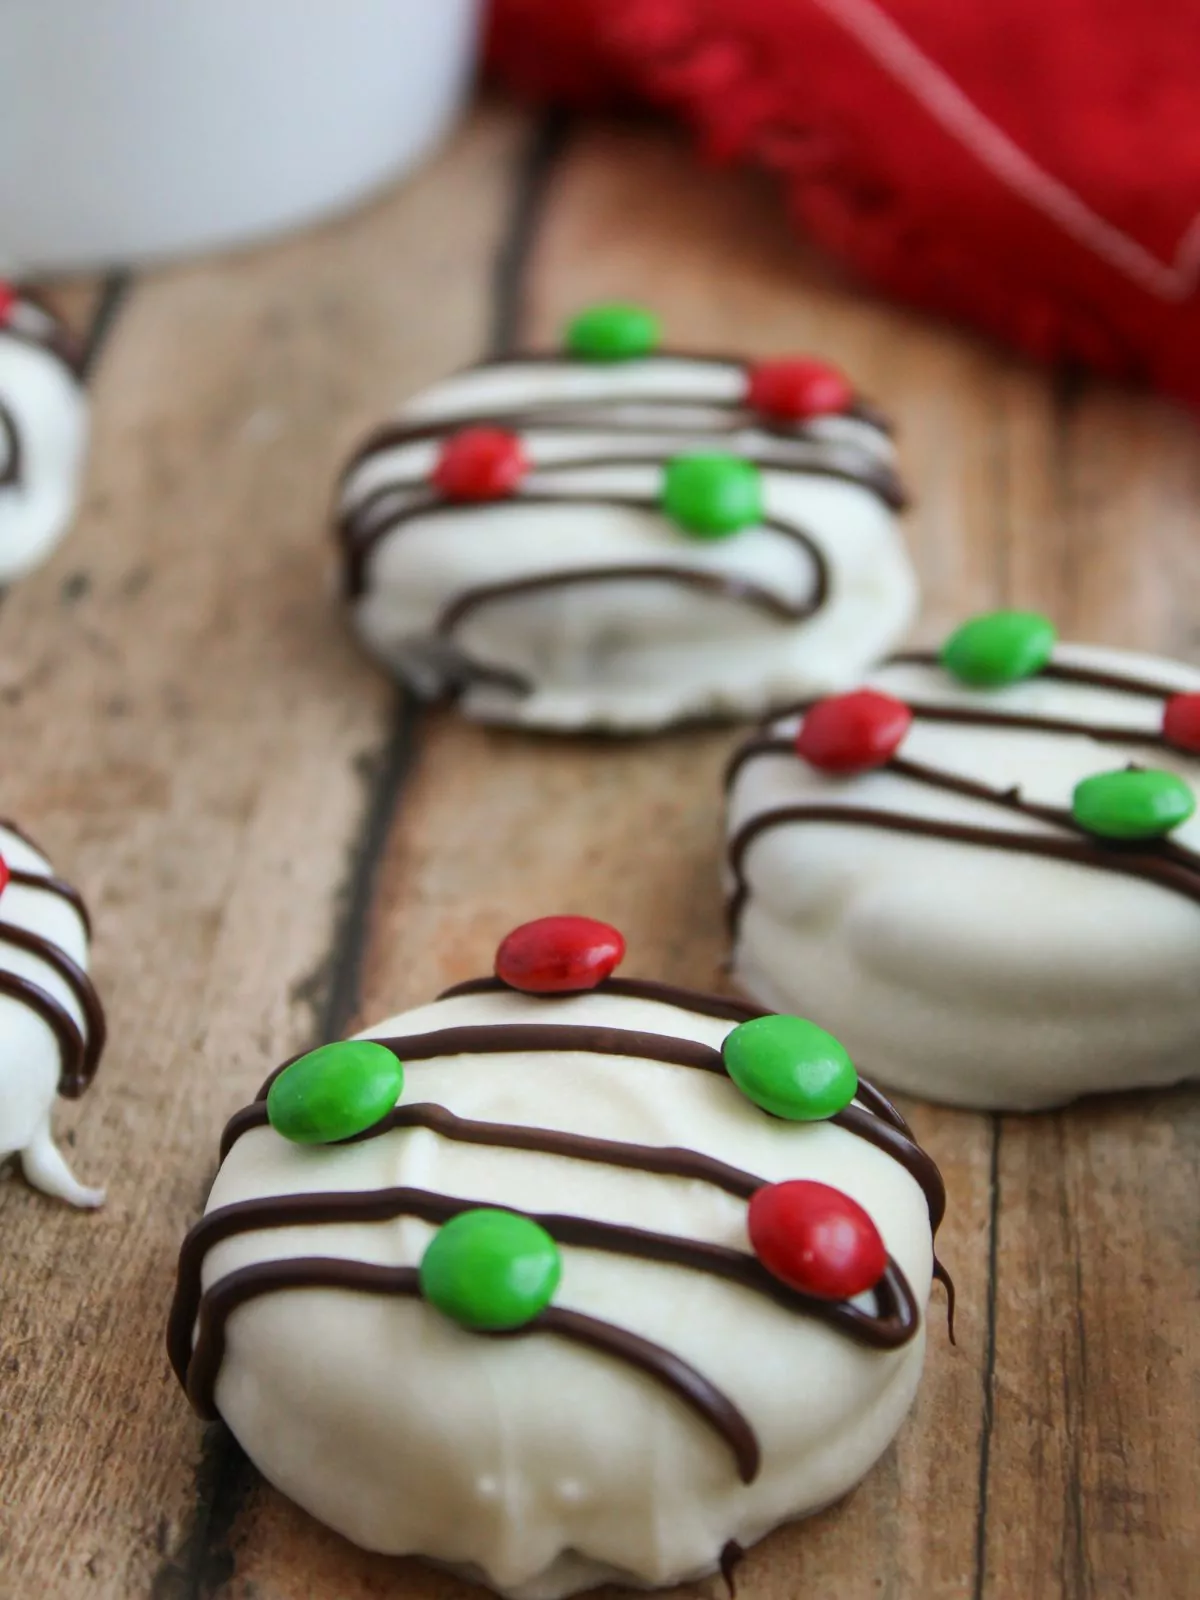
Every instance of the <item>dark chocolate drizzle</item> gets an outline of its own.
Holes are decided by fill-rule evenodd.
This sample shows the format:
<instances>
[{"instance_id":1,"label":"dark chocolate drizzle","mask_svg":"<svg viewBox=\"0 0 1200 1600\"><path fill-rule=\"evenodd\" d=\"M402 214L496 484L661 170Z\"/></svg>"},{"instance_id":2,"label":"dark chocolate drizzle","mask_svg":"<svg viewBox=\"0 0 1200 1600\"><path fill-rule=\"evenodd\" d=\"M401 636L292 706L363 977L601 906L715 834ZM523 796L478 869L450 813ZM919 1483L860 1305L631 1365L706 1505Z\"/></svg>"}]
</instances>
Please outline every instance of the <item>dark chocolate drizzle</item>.
<instances>
[{"instance_id":1,"label":"dark chocolate drizzle","mask_svg":"<svg viewBox=\"0 0 1200 1600\"><path fill-rule=\"evenodd\" d=\"M0 435L3 439L5 447L3 464L0 468L0 488L12 487L20 483L22 475L22 450L20 434L14 417L8 406L0 398Z\"/></svg>"},{"instance_id":2,"label":"dark chocolate drizzle","mask_svg":"<svg viewBox=\"0 0 1200 1600\"><path fill-rule=\"evenodd\" d=\"M18 925L0 919L0 945L23 950L44 963L66 985L78 1003L85 1023L82 1029L66 1007L42 985L11 972L0 971L0 993L23 1003L47 1024L56 1037L60 1059L59 1095L68 1099L78 1099L89 1086L98 1067L108 1035L104 1007L89 976L58 944ZM79 918L85 933L90 937L90 921L81 897L72 885L48 873L10 867L7 884L54 895L69 905ZM0 825L45 858L38 843L6 817Z\"/></svg>"},{"instance_id":3,"label":"dark chocolate drizzle","mask_svg":"<svg viewBox=\"0 0 1200 1600\"><path fill-rule=\"evenodd\" d=\"M414 442L441 438L467 427L494 425L518 431L592 432L613 435L676 436L682 440L737 434L750 428L767 439L767 446L742 456L765 467L836 478L868 489L895 511L904 508L905 496L893 468L852 443L825 439L806 426L789 426L754 415L743 403L669 395L601 396L541 402L511 410L497 408L435 420L400 421L375 430L352 457L342 482L372 456ZM447 657L444 648L459 623L483 606L528 594L574 586L625 581L664 582L696 589L787 622L801 622L824 605L830 576L821 549L802 529L783 519L764 519L762 524L804 546L816 574L811 594L803 602L792 602L751 580L695 569L683 563L634 564L551 571L468 589L445 606L432 631L443 670L433 678L454 691L485 681L515 694L528 693L532 685L522 673L471 660L462 650ZM406 481L385 484L338 517L346 597L354 601L365 592L367 563L378 543L414 518L462 510L419 483ZM594 455L539 464L535 471L551 474L578 468L663 465L668 458L652 450L629 457ZM656 499L540 494L535 488L512 497L530 505L628 504L658 510ZM505 364L579 365L570 356L503 357ZM871 407L856 403L849 416L886 433L886 421ZM744 363L659 351L655 357L743 368ZM653 421L634 423L611 413L629 406L651 414ZM726 416L724 423L678 419L687 410Z\"/></svg>"},{"instance_id":4,"label":"dark chocolate drizzle","mask_svg":"<svg viewBox=\"0 0 1200 1600\"><path fill-rule=\"evenodd\" d=\"M85 1018L86 1028L83 1034L65 1007L40 986L9 972L0 972L0 991L22 1000L49 1023L58 1039L62 1064L58 1093L67 1099L80 1098L92 1080L105 1045L107 1032L105 1013L95 988L85 971L55 943L21 927L0 920L0 945L21 949L41 960L65 983L75 997Z\"/></svg>"},{"instance_id":5,"label":"dark chocolate drizzle","mask_svg":"<svg viewBox=\"0 0 1200 1600\"><path fill-rule=\"evenodd\" d=\"M200 1300L196 1344L186 1371L185 1391L199 1414L209 1420L216 1419L215 1386L223 1358L228 1317L240 1306L263 1295L293 1289L329 1288L352 1292L421 1299L418 1270L411 1267L388 1267L337 1258L314 1257L268 1262L236 1270L206 1292ZM742 1482L750 1483L758 1474L761 1450L751 1425L733 1401L695 1369L672 1352L629 1331L578 1312L551 1305L523 1327L480 1335L493 1338L527 1337L544 1331L579 1343L638 1368L667 1388L722 1437L734 1456Z\"/></svg>"},{"instance_id":6,"label":"dark chocolate drizzle","mask_svg":"<svg viewBox=\"0 0 1200 1600\"><path fill-rule=\"evenodd\" d=\"M1127 693L1139 697L1165 699L1186 691L1177 686L1105 669L1052 661L1038 671L1035 677ZM918 665L936 668L942 668L940 654L929 651L913 651L900 653L889 658L884 666L903 665Z\"/></svg>"},{"instance_id":7,"label":"dark chocolate drizzle","mask_svg":"<svg viewBox=\"0 0 1200 1600\"><path fill-rule=\"evenodd\" d=\"M745 1559L746 1551L737 1541L729 1539L721 1549L718 1559L718 1567L726 1587L728 1600L736 1600L736 1588L735 1577L737 1569Z\"/></svg>"},{"instance_id":8,"label":"dark chocolate drizzle","mask_svg":"<svg viewBox=\"0 0 1200 1600\"><path fill-rule=\"evenodd\" d=\"M406 1063L465 1054L595 1053L685 1067L727 1077L722 1052L701 1042L670 1035L600 1026L511 1023L500 1023L435 1030L417 1035L374 1039ZM932 1231L936 1232L945 1212L945 1189L938 1166L916 1142L898 1110L877 1090L860 1079L854 1102L828 1120L881 1149L904 1166L926 1195ZM274 1070L260 1090L256 1107L237 1113L225 1131L222 1159L240 1134L266 1121L265 1098L271 1084L290 1062ZM386 1130L387 1116L363 1135L367 1137Z\"/></svg>"},{"instance_id":9,"label":"dark chocolate drizzle","mask_svg":"<svg viewBox=\"0 0 1200 1600\"><path fill-rule=\"evenodd\" d=\"M464 1200L407 1187L368 1191L337 1191L273 1196L236 1203L211 1212L192 1227L182 1247L168 1333L171 1363L195 1408L212 1417L229 1314L251 1298L285 1289L329 1287L419 1297L418 1271L322 1257L266 1262L235 1270L204 1291L201 1278L208 1251L227 1238L264 1229L385 1221L412 1215L435 1225L487 1202ZM783 1286L750 1254L724 1246L571 1215L529 1213L561 1243L667 1264L724 1278L797 1314L808 1315L877 1350L897 1349L919 1328L920 1310L902 1270L892 1259L874 1291L876 1310L816 1299ZM395 1106L381 1121L345 1143L358 1143L398 1129L421 1128L453 1141L544 1154L712 1185L737 1199L750 1199L766 1180L693 1150L633 1144L562 1131L466 1119L432 1103ZM725 1075L721 1052L709 1046L670 1035L604 1027L515 1023L447 1028L419 1035L378 1040L404 1061L429 1060L462 1053L593 1052L655 1061ZM552 1306L515 1334L555 1332L634 1365L678 1396L727 1443L746 1482L758 1471L759 1447L752 1427L725 1394L673 1353L611 1324ZM925 1191L934 1232L944 1211L944 1185L933 1161L917 1146L903 1117L882 1093L860 1082L856 1102L831 1119L899 1160ZM747 1020L764 1012L738 1001L640 980L608 979L601 990L733 1020ZM266 1095L281 1066L265 1082L256 1101L233 1116L221 1141L221 1160L244 1133L267 1125ZM442 997L492 992L505 987L493 977L456 985ZM938 1262L934 1272L953 1291Z\"/></svg>"}]
</instances>

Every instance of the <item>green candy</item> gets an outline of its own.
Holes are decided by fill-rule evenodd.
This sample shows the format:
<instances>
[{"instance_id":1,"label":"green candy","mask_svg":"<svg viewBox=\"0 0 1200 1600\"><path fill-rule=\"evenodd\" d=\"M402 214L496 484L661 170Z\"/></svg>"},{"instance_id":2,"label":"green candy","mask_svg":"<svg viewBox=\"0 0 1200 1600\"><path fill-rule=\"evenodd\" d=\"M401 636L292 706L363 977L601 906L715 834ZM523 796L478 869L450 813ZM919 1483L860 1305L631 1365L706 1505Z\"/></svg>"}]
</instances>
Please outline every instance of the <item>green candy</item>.
<instances>
[{"instance_id":1,"label":"green candy","mask_svg":"<svg viewBox=\"0 0 1200 1600\"><path fill-rule=\"evenodd\" d=\"M762 477L754 464L736 456L714 453L699 453L675 457L666 465L662 494L663 508L672 519L693 536L706 539L722 538L761 521L763 516Z\"/></svg>"},{"instance_id":2,"label":"green candy","mask_svg":"<svg viewBox=\"0 0 1200 1600\"><path fill-rule=\"evenodd\" d=\"M1095 775L1082 780L1073 791L1072 814L1076 822L1090 833L1106 838L1122 840L1152 839L1165 835L1188 820L1196 810L1196 798L1190 787L1175 774L1158 770L1121 770Z\"/></svg>"},{"instance_id":3,"label":"green candy","mask_svg":"<svg viewBox=\"0 0 1200 1600\"><path fill-rule=\"evenodd\" d=\"M267 1096L267 1112L270 1125L285 1138L300 1144L325 1144L347 1139L373 1126L393 1109L402 1092L404 1076L402 1063L384 1045L371 1041L350 1041L328 1044L303 1056L286 1067L272 1083Z\"/></svg>"},{"instance_id":4,"label":"green candy","mask_svg":"<svg viewBox=\"0 0 1200 1600\"><path fill-rule=\"evenodd\" d=\"M954 677L971 686L987 688L1004 686L1034 676L1049 663L1057 635L1054 625L1039 613L1002 610L981 615L966 622L945 641L940 654L941 663Z\"/></svg>"},{"instance_id":5,"label":"green candy","mask_svg":"<svg viewBox=\"0 0 1200 1600\"><path fill-rule=\"evenodd\" d=\"M566 327L564 341L568 353L583 359L607 362L633 359L650 354L657 348L660 337L660 320L650 311L632 304L612 303L590 307L574 317Z\"/></svg>"},{"instance_id":6,"label":"green candy","mask_svg":"<svg viewBox=\"0 0 1200 1600\"><path fill-rule=\"evenodd\" d=\"M768 1015L741 1024L726 1037L722 1049L728 1075L746 1097L776 1116L793 1121L827 1120L850 1103L858 1086L857 1072L845 1049L833 1036L809 1020L787 1015Z\"/></svg>"},{"instance_id":7,"label":"green candy","mask_svg":"<svg viewBox=\"0 0 1200 1600\"><path fill-rule=\"evenodd\" d=\"M500 1209L483 1208L464 1211L443 1226L428 1245L418 1269L422 1296L449 1318L470 1329L492 1331L517 1328L531 1321L550 1303L561 1277L561 1257L555 1240L536 1222L519 1214Z\"/></svg>"}]
</instances>

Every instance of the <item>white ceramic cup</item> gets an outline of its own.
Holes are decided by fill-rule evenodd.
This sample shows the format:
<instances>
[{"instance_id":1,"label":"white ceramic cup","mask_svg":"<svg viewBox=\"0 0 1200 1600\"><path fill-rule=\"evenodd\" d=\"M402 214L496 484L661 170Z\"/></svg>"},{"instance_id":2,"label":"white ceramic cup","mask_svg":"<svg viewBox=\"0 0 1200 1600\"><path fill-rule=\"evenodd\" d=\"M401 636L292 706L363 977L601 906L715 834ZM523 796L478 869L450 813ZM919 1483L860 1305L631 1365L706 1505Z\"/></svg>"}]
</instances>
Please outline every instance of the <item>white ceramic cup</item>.
<instances>
[{"instance_id":1,"label":"white ceramic cup","mask_svg":"<svg viewBox=\"0 0 1200 1600\"><path fill-rule=\"evenodd\" d=\"M0 274L15 275L105 266L240 243L345 206L416 161L449 125L469 84L478 22L478 0L0 0Z\"/></svg>"}]
</instances>

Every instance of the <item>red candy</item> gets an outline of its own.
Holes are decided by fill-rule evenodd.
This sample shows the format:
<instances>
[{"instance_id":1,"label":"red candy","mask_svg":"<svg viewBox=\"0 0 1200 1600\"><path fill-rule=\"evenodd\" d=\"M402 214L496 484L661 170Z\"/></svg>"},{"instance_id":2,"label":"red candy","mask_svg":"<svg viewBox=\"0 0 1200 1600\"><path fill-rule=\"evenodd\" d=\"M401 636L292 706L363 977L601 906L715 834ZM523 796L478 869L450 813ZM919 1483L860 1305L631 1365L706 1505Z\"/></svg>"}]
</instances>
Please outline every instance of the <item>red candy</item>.
<instances>
[{"instance_id":1,"label":"red candy","mask_svg":"<svg viewBox=\"0 0 1200 1600\"><path fill-rule=\"evenodd\" d=\"M1200 692L1174 694L1167 702L1164 711L1162 730L1164 739L1171 745L1188 753L1200 754Z\"/></svg>"},{"instance_id":2,"label":"red candy","mask_svg":"<svg viewBox=\"0 0 1200 1600\"><path fill-rule=\"evenodd\" d=\"M853 405L854 391L847 379L835 368L814 360L799 358L760 362L749 368L747 402L751 408L772 419L786 421L805 421L819 416L844 413Z\"/></svg>"},{"instance_id":3,"label":"red candy","mask_svg":"<svg viewBox=\"0 0 1200 1600\"><path fill-rule=\"evenodd\" d=\"M456 501L487 501L506 497L515 490L529 466L522 440L516 435L498 428L479 427L465 429L453 435L444 443L432 474L433 483L449 499Z\"/></svg>"},{"instance_id":4,"label":"red candy","mask_svg":"<svg viewBox=\"0 0 1200 1600\"><path fill-rule=\"evenodd\" d=\"M575 993L593 989L612 974L625 954L625 940L615 928L596 920L575 916L549 916L522 925L507 935L497 950L494 973L506 986L532 994Z\"/></svg>"},{"instance_id":5,"label":"red candy","mask_svg":"<svg viewBox=\"0 0 1200 1600\"><path fill-rule=\"evenodd\" d=\"M6 281L0 279L0 324L7 322L18 298L17 290Z\"/></svg>"},{"instance_id":6,"label":"red candy","mask_svg":"<svg viewBox=\"0 0 1200 1600\"><path fill-rule=\"evenodd\" d=\"M795 738L795 750L807 762L820 770L842 773L858 772L884 765L900 746L912 722L912 711L904 702L878 691L864 689L820 701L807 712Z\"/></svg>"},{"instance_id":7,"label":"red candy","mask_svg":"<svg viewBox=\"0 0 1200 1600\"><path fill-rule=\"evenodd\" d=\"M0 894L2 894L10 879L10 871L6 860L0 855Z\"/></svg>"},{"instance_id":8,"label":"red candy","mask_svg":"<svg viewBox=\"0 0 1200 1600\"><path fill-rule=\"evenodd\" d=\"M772 1275L789 1286L820 1299L843 1300L876 1286L888 1265L888 1255L879 1231L866 1211L847 1195L827 1185L807 1180L794 1180L761 1187L749 1201L748 1232L756 1256Z\"/></svg>"}]
</instances>

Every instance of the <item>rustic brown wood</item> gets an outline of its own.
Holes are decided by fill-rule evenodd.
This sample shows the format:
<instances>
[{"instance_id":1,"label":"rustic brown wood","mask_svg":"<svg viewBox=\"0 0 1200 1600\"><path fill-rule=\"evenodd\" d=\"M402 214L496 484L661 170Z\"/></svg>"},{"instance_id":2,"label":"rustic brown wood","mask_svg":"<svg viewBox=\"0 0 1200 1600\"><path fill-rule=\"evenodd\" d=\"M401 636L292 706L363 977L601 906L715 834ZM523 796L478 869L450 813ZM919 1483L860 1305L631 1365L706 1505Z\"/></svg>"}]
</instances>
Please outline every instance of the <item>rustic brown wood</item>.
<instances>
[{"instance_id":1,"label":"rustic brown wood","mask_svg":"<svg viewBox=\"0 0 1200 1600\"><path fill-rule=\"evenodd\" d=\"M418 182L341 226L234 261L155 275L137 287L98 375L100 435L87 516L73 543L0 614L0 709L14 762L3 799L31 820L97 903L100 974L115 1001L115 1049L96 1094L78 1111L80 1172L113 1171L113 1206L102 1220L70 1217L7 1183L0 1194L18 1308L16 1415L0 1438L0 1531L22 1591L99 1597L466 1600L479 1592L431 1569L357 1552L264 1486L216 1428L198 1465L199 1431L165 1377L157 1337L175 1243L201 1201L220 1118L263 1068L324 1026L366 1023L487 966L497 938L517 920L557 908L611 918L629 937L629 971L695 984L721 983L718 772L735 733L710 728L639 743L541 739L468 727L446 712L421 718L415 765L380 839L401 776L403 727L394 724L381 776L389 695L346 645L320 592L319 513L338 453L391 399L486 345L492 325L545 346L568 311L601 295L655 302L675 342L767 352L806 347L838 360L899 418L904 466L920 497L907 526L925 589L921 636L932 641L967 610L1009 601L1054 611L1066 632L1198 658L1200 462L1192 421L1151 400L1056 381L968 337L876 302L798 250L764 186L698 171L677 141L657 130L600 126L572 136L551 166L517 118L488 113ZM1195 1292L1198 1096L1183 1093L1097 1102L1052 1117L999 1119L910 1107L947 1176L951 1207L940 1245L960 1287L959 1345L948 1346L935 1300L925 1383L899 1442L846 1502L763 1543L738 1571L740 1600L1011 1600L1183 1597L1195 1584L1199 1490ZM351 880L374 891L365 902L339 923L337 898ZM376 774L369 814L352 765L365 752ZM717 1597L716 1579L676 1593ZM502 263L490 304L483 282Z\"/></svg>"},{"instance_id":2,"label":"rustic brown wood","mask_svg":"<svg viewBox=\"0 0 1200 1600\"><path fill-rule=\"evenodd\" d=\"M92 1094L59 1119L81 1177L109 1180L109 1204L97 1216L75 1214L10 1180L0 1184L4 1261L0 1316L5 1419L0 1435L0 1593L56 1596L192 1596L206 1580L203 1534L224 1446L204 1441L167 1371L161 1335L180 1232L202 1203L222 1122L273 1061L321 1033L368 788L392 736L394 695L349 642L332 596L325 516L333 474L352 437L398 393L467 358L485 336L492 251L523 129L507 115L483 116L418 180L344 223L235 259L152 273L136 284L97 371L95 447L80 524L51 564L6 597L0 622L0 725L6 750L3 805L42 837L60 869L85 888L96 919L96 976L110 1007L112 1044Z\"/></svg>"}]
</instances>

